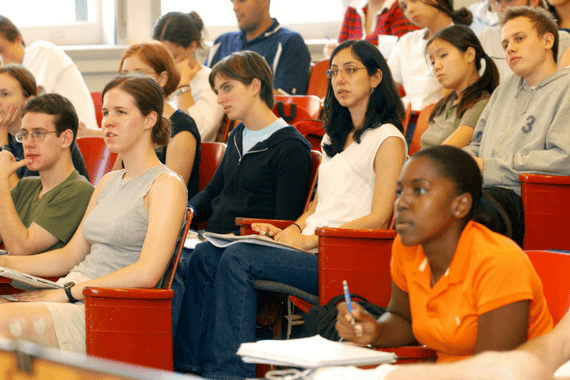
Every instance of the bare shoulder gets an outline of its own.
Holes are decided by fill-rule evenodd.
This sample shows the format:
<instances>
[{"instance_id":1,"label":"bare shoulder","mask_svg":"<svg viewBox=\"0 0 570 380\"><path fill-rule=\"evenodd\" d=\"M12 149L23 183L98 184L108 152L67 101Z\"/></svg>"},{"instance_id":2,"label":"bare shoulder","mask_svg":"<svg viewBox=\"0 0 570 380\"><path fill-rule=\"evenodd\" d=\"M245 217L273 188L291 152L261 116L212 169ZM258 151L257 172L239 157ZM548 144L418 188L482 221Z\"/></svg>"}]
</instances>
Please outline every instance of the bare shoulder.
<instances>
[{"instance_id":1,"label":"bare shoulder","mask_svg":"<svg viewBox=\"0 0 570 380\"><path fill-rule=\"evenodd\" d=\"M152 197L152 194L156 194L161 197L174 196L178 194L185 194L186 190L186 186L181 176L174 172L170 171L160 175L153 183L151 188L149 192Z\"/></svg>"}]
</instances>

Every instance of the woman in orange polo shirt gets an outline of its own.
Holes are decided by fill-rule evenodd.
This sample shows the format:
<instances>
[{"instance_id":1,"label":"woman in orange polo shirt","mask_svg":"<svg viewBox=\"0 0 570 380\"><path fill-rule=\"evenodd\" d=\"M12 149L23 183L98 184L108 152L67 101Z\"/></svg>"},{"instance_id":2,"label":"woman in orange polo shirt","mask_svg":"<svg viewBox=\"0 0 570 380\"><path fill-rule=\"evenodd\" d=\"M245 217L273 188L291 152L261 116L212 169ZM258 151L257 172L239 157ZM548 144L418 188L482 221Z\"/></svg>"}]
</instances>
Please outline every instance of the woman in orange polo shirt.
<instances>
[{"instance_id":1,"label":"woman in orange polo shirt","mask_svg":"<svg viewBox=\"0 0 570 380\"><path fill-rule=\"evenodd\" d=\"M382 347L405 345L418 342L436 350L439 359L444 361L460 359L486 350L509 350L532 338L545 334L552 328L552 321L542 290L542 283L525 253L511 240L472 220L481 194L482 178L477 164L466 152L450 146L439 146L416 153L405 165L399 179L395 204L395 228L398 233L392 249L391 273L393 281L391 299L386 312L377 321L358 305L354 304L352 317L344 303L338 307L337 328L341 337L350 341Z\"/></svg>"}]
</instances>

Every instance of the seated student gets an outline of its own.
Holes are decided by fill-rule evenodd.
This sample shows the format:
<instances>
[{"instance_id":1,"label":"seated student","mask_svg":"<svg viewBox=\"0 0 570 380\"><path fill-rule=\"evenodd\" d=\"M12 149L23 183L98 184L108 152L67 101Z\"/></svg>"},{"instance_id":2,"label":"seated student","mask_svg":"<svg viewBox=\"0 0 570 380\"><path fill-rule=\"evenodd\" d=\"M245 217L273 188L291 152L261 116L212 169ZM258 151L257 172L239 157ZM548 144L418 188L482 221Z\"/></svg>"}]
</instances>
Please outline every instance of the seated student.
<instances>
[{"instance_id":1,"label":"seated student","mask_svg":"<svg viewBox=\"0 0 570 380\"><path fill-rule=\"evenodd\" d=\"M210 85L218 95L218 102L231 120L243 120L234 129L228 138L227 149L210 183L188 203L195 208L197 221L207 219L206 231L225 234L229 233L240 234L235 222L236 217L245 217L293 220L302 214L311 166L310 145L295 128L273 114L272 110L274 103L272 75L268 65L262 56L254 52L245 51L233 53L218 63L210 74ZM176 333L187 268L187 259L192 251L185 248L179 263L173 285L175 293L172 306L173 332Z\"/></svg>"},{"instance_id":2,"label":"seated student","mask_svg":"<svg viewBox=\"0 0 570 380\"><path fill-rule=\"evenodd\" d=\"M353 40L364 39L379 47L380 50L385 57L388 57L398 37L402 36L408 32L419 28L410 23L403 13L396 0L352 0L348 5L338 39L338 43L334 41L326 45L324 51L327 59L338 44L348 40Z\"/></svg>"},{"instance_id":3,"label":"seated student","mask_svg":"<svg viewBox=\"0 0 570 380\"><path fill-rule=\"evenodd\" d=\"M472 12L473 20L470 26L469 26L478 37L482 32L484 30L489 27L493 27L499 25L499 19L497 11L497 4L495 0L482 0L468 6L468 9Z\"/></svg>"},{"instance_id":4,"label":"seated student","mask_svg":"<svg viewBox=\"0 0 570 380\"><path fill-rule=\"evenodd\" d=\"M21 120L20 109L26 100L30 99L37 95L37 88L35 80L33 76L27 69L20 65L14 64L9 64L0 67L0 89L5 95L0 98L0 142L1 150L6 150L12 153L17 160L24 159L24 151L21 143L15 140L14 135L20 130ZM85 178L89 179L86 167L83 158L74 138L71 150L72 161L76 170ZM38 172L29 170L27 166L23 166L10 176L9 180L11 189L15 186L20 178L31 176L39 176Z\"/></svg>"},{"instance_id":5,"label":"seated student","mask_svg":"<svg viewBox=\"0 0 570 380\"><path fill-rule=\"evenodd\" d=\"M537 7L515 7L506 9L502 18L502 40L506 60L515 75L508 77L493 93L475 128L472 142L464 149L474 157L482 171L486 193L499 201L510 215L513 226L513 238L520 246L524 233L524 215L520 192L519 174L527 172L543 174L570 175L570 140L568 136L568 116L570 112L570 68L557 69L555 59L558 40L558 30L552 16L544 9Z\"/></svg>"},{"instance_id":6,"label":"seated student","mask_svg":"<svg viewBox=\"0 0 570 380\"><path fill-rule=\"evenodd\" d=\"M323 141L324 157L319 169L318 192L309 209L289 227L283 230L268 224L253 224L253 230L273 236L275 240L306 250L317 248L317 238L313 230L326 222L329 226L355 228L387 228L392 214L396 179L405 158L406 147L402 133L403 106L387 65L378 49L368 42L349 40L338 46L333 53L328 75L330 80L325 101L327 135ZM248 378L254 376L254 365L244 363L235 353L241 343L255 341L256 303L255 280L270 280L288 284L313 294L318 294L318 260L316 255L277 248L237 244L220 250L208 242L197 245L189 259L185 294L175 341L175 368L198 372L208 378ZM232 84L219 76L215 76L215 89L220 92Z\"/></svg>"},{"instance_id":7,"label":"seated student","mask_svg":"<svg viewBox=\"0 0 570 380\"><path fill-rule=\"evenodd\" d=\"M433 73L443 88L453 91L448 95L439 100L430 114L428 127L421 137L421 148L431 147L443 144L463 148L471 142L474 128L491 94L498 85L499 75L493 60L486 55L473 31L467 27L460 25L454 25L440 31L428 42L427 49Z\"/></svg>"},{"instance_id":8,"label":"seated student","mask_svg":"<svg viewBox=\"0 0 570 380\"><path fill-rule=\"evenodd\" d=\"M210 86L208 80L211 69L200 64L195 56L196 49L203 49L203 23L199 15L195 11L188 14L178 12L170 12L160 17L154 27L153 38L161 42L169 49L173 56L181 75L176 90L171 96L175 98L177 107L190 115L195 121L201 136L202 141L214 141L224 114L223 109L216 101L216 96Z\"/></svg>"},{"instance_id":9,"label":"seated student","mask_svg":"<svg viewBox=\"0 0 570 380\"><path fill-rule=\"evenodd\" d=\"M22 107L21 129L15 135L16 140L23 144L24 156L19 162L9 151L0 151L0 241L11 255L28 255L63 247L71 238L83 217L94 187L75 170L71 158L70 150L75 140L78 128L78 119L72 104L62 96L55 94L47 94L28 100ZM22 166L39 173L39 177L30 177L20 180L14 189L10 191L9 177Z\"/></svg>"},{"instance_id":10,"label":"seated student","mask_svg":"<svg viewBox=\"0 0 570 380\"><path fill-rule=\"evenodd\" d=\"M210 49L206 65L212 67L219 61L233 52L249 50L254 51L263 56L268 63L274 76L274 89L283 91L291 95L305 95L309 79L311 58L309 50L300 34L280 25L276 18L271 18L269 10L270 6L270 0L233 0L233 10L236 15L240 32L231 32L225 33L218 37Z\"/></svg>"},{"instance_id":11,"label":"seated student","mask_svg":"<svg viewBox=\"0 0 570 380\"><path fill-rule=\"evenodd\" d=\"M555 17L560 31L570 32L570 12L569 14L570 6L570 1L566 0L548 0L547 5L549 10Z\"/></svg>"},{"instance_id":12,"label":"seated student","mask_svg":"<svg viewBox=\"0 0 570 380\"><path fill-rule=\"evenodd\" d=\"M421 110L426 106L438 100L442 92L441 86L430 71L425 56L425 52L428 40L439 31L455 23L470 25L472 18L471 12L463 8L454 12L452 0L400 0L399 4L407 18L416 26L423 28L406 34L400 38L389 58L388 64L396 82L402 85L406 93L405 100L411 102L412 110Z\"/></svg>"},{"instance_id":13,"label":"seated student","mask_svg":"<svg viewBox=\"0 0 570 380\"><path fill-rule=\"evenodd\" d=\"M482 176L475 161L465 152L455 147L440 146L419 151L408 160L399 178L396 193L394 225L398 234L392 249L391 274L393 281L391 297L387 310L377 321L358 304L353 304L353 314L349 313L346 304L339 305L336 327L340 336L349 341L379 347L408 345L416 341L437 351L439 361L458 360L484 351L513 349L526 341L547 333L553 324L542 290L542 284L528 257L513 241L472 220L474 214L479 213L478 204L482 190Z\"/></svg>"},{"instance_id":14,"label":"seated student","mask_svg":"<svg viewBox=\"0 0 570 380\"><path fill-rule=\"evenodd\" d=\"M93 101L81 74L72 60L61 48L47 41L37 41L26 47L20 32L14 24L5 16L0 16L0 47L4 64L11 63L21 64L32 73L41 89L40 93L57 93L69 99L74 106L80 121L90 130L98 130Z\"/></svg>"},{"instance_id":15,"label":"seated student","mask_svg":"<svg viewBox=\"0 0 570 380\"><path fill-rule=\"evenodd\" d=\"M175 90L178 83L179 74L172 56L166 47L158 42L146 42L132 45L123 54L119 68L120 73L140 72L149 75L158 81L163 90L165 96L163 116L169 119L171 126L171 137L167 146L157 150L157 156L162 163L182 177L187 186L188 199L194 196L198 190L200 151L200 136L196 124L192 118L180 110L173 108L165 99ZM115 163L115 170L123 167L119 156Z\"/></svg>"},{"instance_id":16,"label":"seated student","mask_svg":"<svg viewBox=\"0 0 570 380\"><path fill-rule=\"evenodd\" d=\"M481 44L486 52L494 61L499 71L501 83L514 74L509 64L505 57L502 40L502 26L500 25L494 27L490 27L484 30L479 37ZM555 61L560 68L565 67L570 63L570 33L560 29L558 36L558 45L553 49ZM497 4L499 17L503 17L505 10L511 7L518 6L527 6L547 9L545 0L494 0Z\"/></svg>"},{"instance_id":17,"label":"seated student","mask_svg":"<svg viewBox=\"0 0 570 380\"><path fill-rule=\"evenodd\" d=\"M0 266L39 276L67 276L57 281L66 289L34 291L15 295L17 300L27 302L5 302L0 309L0 337L11 338L8 320L23 320L21 338L72 351L85 352L85 307L83 301L83 289L88 286L153 288L159 282L171 258L184 215L186 200L186 188L180 177L159 162L153 147L167 144L170 134L168 120L162 117L163 99L162 89L154 79L148 76L117 76L108 83L103 91L103 130L107 147L112 152L121 154L125 169L109 173L98 183L81 224L69 243L61 249L30 257L0 257ZM39 336L33 324L39 316L45 321L45 332Z\"/></svg>"}]
</instances>

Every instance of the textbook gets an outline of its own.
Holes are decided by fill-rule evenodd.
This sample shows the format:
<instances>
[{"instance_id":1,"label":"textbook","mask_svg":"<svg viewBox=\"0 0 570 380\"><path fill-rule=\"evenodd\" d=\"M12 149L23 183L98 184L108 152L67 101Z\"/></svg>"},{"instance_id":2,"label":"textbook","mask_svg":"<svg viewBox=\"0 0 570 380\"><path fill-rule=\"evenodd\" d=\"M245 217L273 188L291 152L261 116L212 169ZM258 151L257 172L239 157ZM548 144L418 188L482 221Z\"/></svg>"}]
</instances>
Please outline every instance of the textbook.
<instances>
[{"instance_id":1,"label":"textbook","mask_svg":"<svg viewBox=\"0 0 570 380\"><path fill-rule=\"evenodd\" d=\"M245 363L256 363L271 364L307 368L315 368L323 366L333 366L352 365L357 366L374 365L395 362L397 356L393 353L384 352L358 346L345 342L337 342L328 340L318 335L307 338L284 340L263 340L252 343L242 343L237 352Z\"/></svg>"},{"instance_id":2,"label":"textbook","mask_svg":"<svg viewBox=\"0 0 570 380\"><path fill-rule=\"evenodd\" d=\"M63 287L56 283L52 281L10 269L2 267L0 267L0 276L12 279L11 285L16 288L26 290L53 289L63 289Z\"/></svg>"},{"instance_id":3,"label":"textbook","mask_svg":"<svg viewBox=\"0 0 570 380\"><path fill-rule=\"evenodd\" d=\"M313 254L312 252L302 250L287 244L275 241L272 238L254 234L251 235L239 236L219 234L208 232L204 232L203 236L215 246L219 248L225 248L237 243L244 243L267 246L272 247L285 249L298 252Z\"/></svg>"}]
</instances>

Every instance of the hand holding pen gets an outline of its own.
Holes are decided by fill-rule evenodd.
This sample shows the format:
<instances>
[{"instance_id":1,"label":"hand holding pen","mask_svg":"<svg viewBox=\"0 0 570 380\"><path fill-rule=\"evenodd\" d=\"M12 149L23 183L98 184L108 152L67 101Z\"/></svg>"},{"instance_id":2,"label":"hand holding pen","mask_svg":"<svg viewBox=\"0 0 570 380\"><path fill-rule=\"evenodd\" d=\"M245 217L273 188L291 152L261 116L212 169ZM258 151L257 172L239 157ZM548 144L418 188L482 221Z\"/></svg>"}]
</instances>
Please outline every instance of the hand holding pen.
<instances>
[{"instance_id":1,"label":"hand holding pen","mask_svg":"<svg viewBox=\"0 0 570 380\"><path fill-rule=\"evenodd\" d=\"M361 305L355 302L344 302L337 305L337 321L335 327L341 337L345 340L359 344L366 345L374 343L380 335L381 331L381 327L373 316L366 311ZM352 310L349 310L349 303ZM350 297L348 297L348 301L350 301Z\"/></svg>"}]
</instances>

